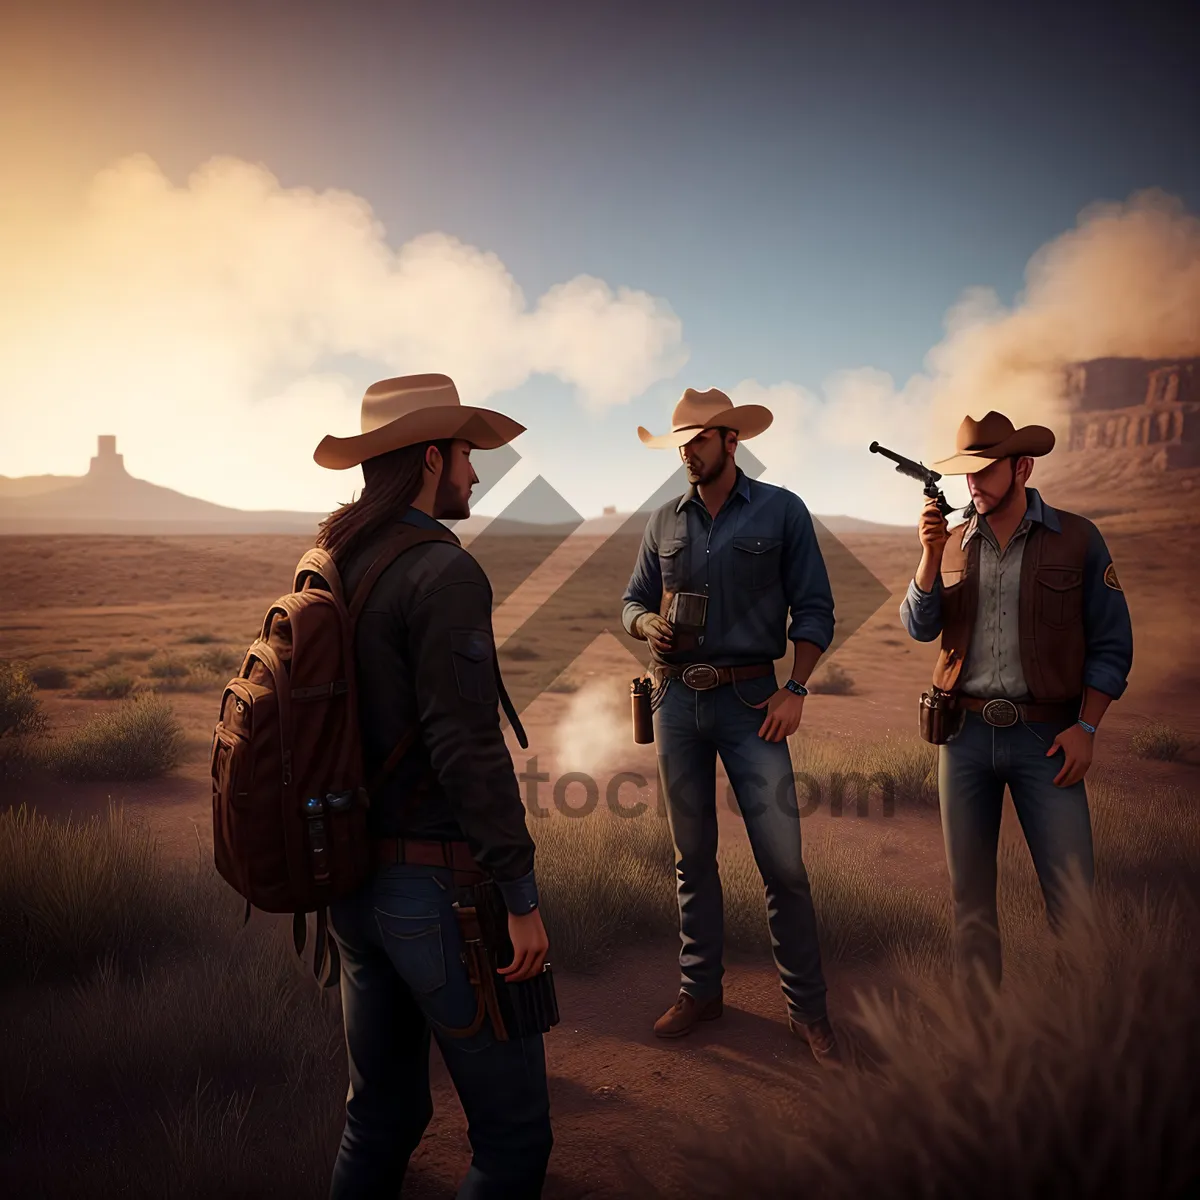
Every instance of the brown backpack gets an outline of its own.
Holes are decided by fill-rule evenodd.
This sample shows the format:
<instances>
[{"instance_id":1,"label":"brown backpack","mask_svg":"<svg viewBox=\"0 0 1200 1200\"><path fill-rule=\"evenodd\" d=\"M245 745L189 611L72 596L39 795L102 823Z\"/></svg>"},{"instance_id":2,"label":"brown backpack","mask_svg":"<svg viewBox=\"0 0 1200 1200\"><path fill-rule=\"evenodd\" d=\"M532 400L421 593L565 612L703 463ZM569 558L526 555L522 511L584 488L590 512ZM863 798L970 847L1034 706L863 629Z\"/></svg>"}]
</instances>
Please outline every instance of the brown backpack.
<instances>
[{"instance_id":1,"label":"brown backpack","mask_svg":"<svg viewBox=\"0 0 1200 1200\"><path fill-rule=\"evenodd\" d=\"M328 987L337 981L337 949L327 937L326 905L357 890L371 871L366 818L370 793L392 772L416 738L418 729L407 730L376 775L365 781L354 672L354 633L359 615L379 575L409 548L434 540L458 542L448 531L419 529L414 525L383 545L348 603L332 556L320 549L309 550L297 565L292 592L276 601L266 613L260 637L248 648L239 672L225 687L213 739L211 764L215 864L220 874L246 901L246 919L252 906L274 913L293 913L293 937L299 954L306 940L308 911L318 913L313 973L320 975L329 957Z\"/></svg>"}]
</instances>

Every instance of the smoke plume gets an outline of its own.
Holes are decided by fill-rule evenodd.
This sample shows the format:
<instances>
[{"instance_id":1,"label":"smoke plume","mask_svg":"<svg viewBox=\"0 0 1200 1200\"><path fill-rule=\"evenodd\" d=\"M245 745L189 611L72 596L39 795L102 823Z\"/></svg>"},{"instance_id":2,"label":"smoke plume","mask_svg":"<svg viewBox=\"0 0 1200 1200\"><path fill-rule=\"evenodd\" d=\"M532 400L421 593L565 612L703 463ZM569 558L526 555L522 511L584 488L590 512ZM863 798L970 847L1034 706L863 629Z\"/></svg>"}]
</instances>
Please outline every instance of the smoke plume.
<instances>
[{"instance_id":1,"label":"smoke plume","mask_svg":"<svg viewBox=\"0 0 1200 1200\"><path fill-rule=\"evenodd\" d=\"M1082 211L1075 227L1038 249L1026 266L1024 291L1010 308L990 288L969 288L945 316L945 337L926 355L926 370L898 387L888 374L867 368L840 372L827 381L820 395L792 382L766 386L749 379L734 389L738 401L766 403L775 412L774 426L751 445L768 467L767 477L795 488L821 512L872 512L886 520L911 521L922 500L916 485L886 470L883 462L865 454L872 439L927 462L953 453L956 428L965 415L980 417L992 408L1003 412L1017 424L1037 422L1064 433L1063 370L1069 363L1107 356L1162 358L1200 355L1200 218L1186 211L1181 201L1155 189L1134 194L1127 202L1096 204Z\"/></svg>"}]
</instances>

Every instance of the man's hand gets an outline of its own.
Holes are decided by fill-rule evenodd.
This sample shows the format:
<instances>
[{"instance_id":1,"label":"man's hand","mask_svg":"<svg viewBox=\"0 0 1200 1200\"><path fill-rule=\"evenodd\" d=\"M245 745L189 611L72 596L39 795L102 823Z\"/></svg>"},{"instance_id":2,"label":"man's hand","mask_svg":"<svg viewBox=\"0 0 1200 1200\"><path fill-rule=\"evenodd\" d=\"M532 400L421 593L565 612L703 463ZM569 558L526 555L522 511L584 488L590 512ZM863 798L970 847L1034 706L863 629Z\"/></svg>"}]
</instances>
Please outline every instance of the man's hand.
<instances>
[{"instance_id":1,"label":"man's hand","mask_svg":"<svg viewBox=\"0 0 1200 1200\"><path fill-rule=\"evenodd\" d=\"M782 741L797 731L802 717L804 698L785 688L780 688L767 699L754 707L766 709L766 716L758 732L759 736L770 742Z\"/></svg>"},{"instance_id":2,"label":"man's hand","mask_svg":"<svg viewBox=\"0 0 1200 1200\"><path fill-rule=\"evenodd\" d=\"M919 520L918 531L921 544L926 553L936 555L939 561L949 534L949 529L946 517L938 508L936 498L927 498Z\"/></svg>"},{"instance_id":3,"label":"man's hand","mask_svg":"<svg viewBox=\"0 0 1200 1200\"><path fill-rule=\"evenodd\" d=\"M635 628L639 635L649 642L652 648L660 655L670 652L672 648L674 632L672 626L660 615L650 612L646 612L639 615L635 624Z\"/></svg>"},{"instance_id":4,"label":"man's hand","mask_svg":"<svg viewBox=\"0 0 1200 1200\"><path fill-rule=\"evenodd\" d=\"M1065 757L1064 763L1052 782L1057 786L1066 787L1074 785L1083 779L1092 762L1094 745L1094 737L1078 724L1074 724L1060 732L1047 752L1047 758L1062 750Z\"/></svg>"},{"instance_id":5,"label":"man's hand","mask_svg":"<svg viewBox=\"0 0 1200 1200\"><path fill-rule=\"evenodd\" d=\"M505 977L508 984L531 979L542 971L548 950L548 939L538 908L524 915L508 914L508 932L514 948L514 958L508 966L497 968L498 974Z\"/></svg>"}]
</instances>

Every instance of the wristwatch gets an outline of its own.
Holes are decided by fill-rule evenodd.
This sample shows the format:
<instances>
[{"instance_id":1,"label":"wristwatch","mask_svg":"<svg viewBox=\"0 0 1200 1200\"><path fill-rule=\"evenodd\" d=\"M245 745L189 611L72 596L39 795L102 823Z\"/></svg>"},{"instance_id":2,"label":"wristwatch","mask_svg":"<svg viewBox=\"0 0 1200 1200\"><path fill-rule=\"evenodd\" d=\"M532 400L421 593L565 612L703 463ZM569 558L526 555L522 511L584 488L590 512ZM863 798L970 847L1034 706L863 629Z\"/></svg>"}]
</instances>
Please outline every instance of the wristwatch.
<instances>
[{"instance_id":1,"label":"wristwatch","mask_svg":"<svg viewBox=\"0 0 1200 1200\"><path fill-rule=\"evenodd\" d=\"M802 697L808 695L809 691L806 686L793 679L789 678L783 686L787 690Z\"/></svg>"}]
</instances>

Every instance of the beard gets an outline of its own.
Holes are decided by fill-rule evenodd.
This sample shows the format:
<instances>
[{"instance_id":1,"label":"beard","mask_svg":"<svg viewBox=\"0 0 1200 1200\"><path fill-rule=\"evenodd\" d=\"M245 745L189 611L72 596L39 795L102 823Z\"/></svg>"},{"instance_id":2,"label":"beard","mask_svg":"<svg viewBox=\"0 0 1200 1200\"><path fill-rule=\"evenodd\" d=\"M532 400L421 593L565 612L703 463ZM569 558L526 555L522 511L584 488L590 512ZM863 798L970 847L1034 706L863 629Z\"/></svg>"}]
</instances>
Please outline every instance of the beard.
<instances>
[{"instance_id":1,"label":"beard","mask_svg":"<svg viewBox=\"0 0 1200 1200\"><path fill-rule=\"evenodd\" d=\"M1012 496L1018 484L1017 474L1014 469L1008 488L1000 498L986 507L982 507L982 500L972 499L972 505L975 512L981 516L987 516L1004 507Z\"/></svg>"},{"instance_id":2,"label":"beard","mask_svg":"<svg viewBox=\"0 0 1200 1200\"><path fill-rule=\"evenodd\" d=\"M687 470L690 482L696 485L706 485L716 479L723 471L730 456L728 451L723 446L716 460L706 468L702 464L694 468L688 465Z\"/></svg>"},{"instance_id":3,"label":"beard","mask_svg":"<svg viewBox=\"0 0 1200 1200\"><path fill-rule=\"evenodd\" d=\"M434 507L437 517L441 519L465 519L470 517L469 498L469 488L464 489L444 473L439 480L435 495Z\"/></svg>"}]
</instances>

